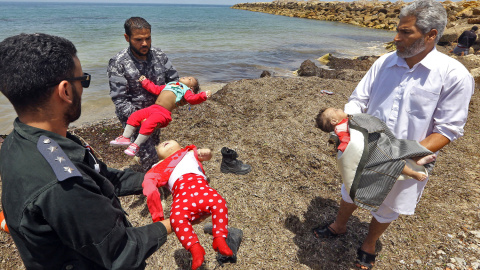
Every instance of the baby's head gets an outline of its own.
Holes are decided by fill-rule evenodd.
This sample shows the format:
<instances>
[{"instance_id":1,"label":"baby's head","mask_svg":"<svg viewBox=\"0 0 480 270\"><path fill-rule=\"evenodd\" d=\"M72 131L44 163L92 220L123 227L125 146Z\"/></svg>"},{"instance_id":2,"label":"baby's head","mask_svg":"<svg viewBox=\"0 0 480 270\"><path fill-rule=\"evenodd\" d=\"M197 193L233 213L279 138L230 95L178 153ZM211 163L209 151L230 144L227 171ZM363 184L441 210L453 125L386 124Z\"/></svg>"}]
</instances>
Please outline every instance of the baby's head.
<instances>
[{"instance_id":1,"label":"baby's head","mask_svg":"<svg viewBox=\"0 0 480 270\"><path fill-rule=\"evenodd\" d=\"M168 140L170 141L166 141L162 142L156 146L156 151L158 156L160 160L162 160L168 157L176 152L183 148L174 140Z\"/></svg>"},{"instance_id":2,"label":"baby's head","mask_svg":"<svg viewBox=\"0 0 480 270\"><path fill-rule=\"evenodd\" d=\"M316 126L320 129L325 132L330 132L334 131L335 127L338 123L344 119L348 117L348 116L343 110L334 108L324 108L322 109L321 109L316 118Z\"/></svg>"},{"instance_id":3,"label":"baby's head","mask_svg":"<svg viewBox=\"0 0 480 270\"><path fill-rule=\"evenodd\" d=\"M192 91L193 92L196 94L199 92L200 88L200 86L197 78L191 77L181 77L179 80L179 82L184 84L188 86Z\"/></svg>"}]
</instances>

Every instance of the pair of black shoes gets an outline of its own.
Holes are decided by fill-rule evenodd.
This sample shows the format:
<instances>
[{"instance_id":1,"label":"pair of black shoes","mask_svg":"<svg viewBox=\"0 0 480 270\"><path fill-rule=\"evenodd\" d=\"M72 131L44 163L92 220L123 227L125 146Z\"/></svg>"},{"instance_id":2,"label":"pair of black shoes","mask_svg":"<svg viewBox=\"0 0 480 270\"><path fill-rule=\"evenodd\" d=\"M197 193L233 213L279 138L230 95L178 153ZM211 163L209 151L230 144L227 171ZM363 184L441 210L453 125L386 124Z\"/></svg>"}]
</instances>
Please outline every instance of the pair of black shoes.
<instances>
[{"instance_id":1,"label":"pair of black shoes","mask_svg":"<svg viewBox=\"0 0 480 270\"><path fill-rule=\"evenodd\" d=\"M237 159L239 157L238 156L237 152L233 150L226 147L221 148L222 157L222 161L221 166L220 168L222 173L232 173L242 175L249 173L252 169L250 165L245 164L241 161Z\"/></svg>"}]
</instances>

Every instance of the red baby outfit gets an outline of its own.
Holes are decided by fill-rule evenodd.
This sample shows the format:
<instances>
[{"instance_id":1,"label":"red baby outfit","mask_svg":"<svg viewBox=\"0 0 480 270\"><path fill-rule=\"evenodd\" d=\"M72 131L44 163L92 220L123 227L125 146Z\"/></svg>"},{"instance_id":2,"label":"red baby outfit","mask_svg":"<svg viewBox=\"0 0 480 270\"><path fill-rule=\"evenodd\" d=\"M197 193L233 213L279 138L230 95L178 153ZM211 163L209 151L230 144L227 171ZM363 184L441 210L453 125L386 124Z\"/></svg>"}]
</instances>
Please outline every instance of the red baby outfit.
<instances>
[{"instance_id":1,"label":"red baby outfit","mask_svg":"<svg viewBox=\"0 0 480 270\"><path fill-rule=\"evenodd\" d=\"M344 152L350 140L350 134L348 128L348 118L344 118L340 123L336 125L334 130L340 141L338 148L341 152Z\"/></svg>"},{"instance_id":2,"label":"red baby outfit","mask_svg":"<svg viewBox=\"0 0 480 270\"><path fill-rule=\"evenodd\" d=\"M214 238L219 237L226 238L228 233L227 229L228 219L227 215L228 211L224 198L208 185L204 176L193 174L186 174L177 180L172 191L174 200L170 212L170 221L173 229L184 248L188 250L192 245L199 242L190 222L198 218L206 213L211 213L213 227L212 234Z\"/></svg>"},{"instance_id":3,"label":"red baby outfit","mask_svg":"<svg viewBox=\"0 0 480 270\"><path fill-rule=\"evenodd\" d=\"M228 232L228 211L225 200L213 189L207 183L202 164L198 160L197 148L192 144L176 152L161 162L153 166L146 174L143 183L143 193L147 198L147 205L152 216L154 222L159 221L164 219L160 196L158 188L167 184L172 192L173 200L170 213L170 220L172 228L185 249L189 250L192 245L199 242L190 222L207 213L211 213L212 217L213 229L212 233L214 238L219 237L227 238Z\"/></svg>"},{"instance_id":4,"label":"red baby outfit","mask_svg":"<svg viewBox=\"0 0 480 270\"><path fill-rule=\"evenodd\" d=\"M151 135L157 126L161 128L166 127L172 120L170 111L159 105L155 104L146 108L133 112L127 120L127 124L136 127L140 126L139 133L145 135Z\"/></svg>"},{"instance_id":5,"label":"red baby outfit","mask_svg":"<svg viewBox=\"0 0 480 270\"><path fill-rule=\"evenodd\" d=\"M159 105L155 104L146 108L136 111L130 115L126 124L136 127L140 126L139 134L150 136L157 127L162 128L167 126L172 120L170 111ZM177 96L177 100L181 100L183 98L190 104L195 105L206 101L207 97L205 92L195 94L188 88L182 88L185 92L178 93L178 91L174 92ZM163 90L168 90L180 84L179 82L172 82L166 85L156 85L151 81L145 78L141 83L144 88L149 92L158 96Z\"/></svg>"}]
</instances>

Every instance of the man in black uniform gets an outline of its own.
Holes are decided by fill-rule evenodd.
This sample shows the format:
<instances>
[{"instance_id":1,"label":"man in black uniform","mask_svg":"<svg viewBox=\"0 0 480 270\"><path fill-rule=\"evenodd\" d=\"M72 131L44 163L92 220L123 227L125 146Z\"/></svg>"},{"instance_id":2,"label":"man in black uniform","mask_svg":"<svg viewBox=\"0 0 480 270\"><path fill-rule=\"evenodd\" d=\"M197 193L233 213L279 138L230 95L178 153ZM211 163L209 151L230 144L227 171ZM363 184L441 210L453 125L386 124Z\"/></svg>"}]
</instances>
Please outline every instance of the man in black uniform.
<instances>
[{"instance_id":1,"label":"man in black uniform","mask_svg":"<svg viewBox=\"0 0 480 270\"><path fill-rule=\"evenodd\" d=\"M454 48L452 52L457 55L462 56L468 55L470 47L473 46L477 38L477 34L476 33L478 29L478 26L474 26L470 29L472 30L467 30L462 33L459 37L457 46Z\"/></svg>"},{"instance_id":2,"label":"man in black uniform","mask_svg":"<svg viewBox=\"0 0 480 270\"><path fill-rule=\"evenodd\" d=\"M83 88L89 86L91 76L83 72L74 44L65 39L44 34L22 34L5 39L0 44L0 90L11 102L18 116L14 123L14 129L3 142L0 152L0 173L2 181L2 205L9 230L27 269L145 269L145 260L164 244L171 229L169 220L135 228L129 222L117 196L141 194L144 174L129 170L121 171L109 168L95 157L88 147L83 146L79 139L67 132L69 124L79 118L81 111L81 99Z\"/></svg>"}]
</instances>

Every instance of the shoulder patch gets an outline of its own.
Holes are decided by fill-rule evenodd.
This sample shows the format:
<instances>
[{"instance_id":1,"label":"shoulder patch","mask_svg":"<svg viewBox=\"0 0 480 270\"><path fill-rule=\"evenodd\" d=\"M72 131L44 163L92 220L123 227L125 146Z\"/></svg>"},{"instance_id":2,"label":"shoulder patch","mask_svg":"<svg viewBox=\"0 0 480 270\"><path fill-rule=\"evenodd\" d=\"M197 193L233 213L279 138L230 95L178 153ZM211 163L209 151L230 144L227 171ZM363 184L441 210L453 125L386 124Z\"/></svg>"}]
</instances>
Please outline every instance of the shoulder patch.
<instances>
[{"instance_id":1,"label":"shoulder patch","mask_svg":"<svg viewBox=\"0 0 480 270\"><path fill-rule=\"evenodd\" d=\"M60 147L58 143L46 136L42 135L39 139L37 143L37 148L46 160L50 165L59 181L63 181L69 178L74 177L82 177L81 173L77 169L72 162Z\"/></svg>"}]
</instances>

